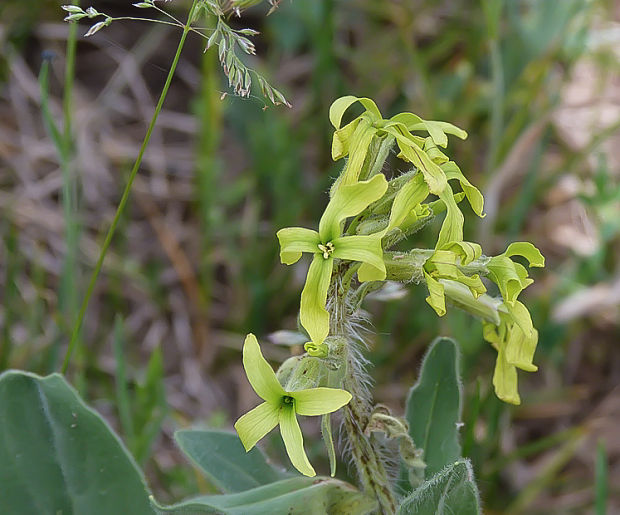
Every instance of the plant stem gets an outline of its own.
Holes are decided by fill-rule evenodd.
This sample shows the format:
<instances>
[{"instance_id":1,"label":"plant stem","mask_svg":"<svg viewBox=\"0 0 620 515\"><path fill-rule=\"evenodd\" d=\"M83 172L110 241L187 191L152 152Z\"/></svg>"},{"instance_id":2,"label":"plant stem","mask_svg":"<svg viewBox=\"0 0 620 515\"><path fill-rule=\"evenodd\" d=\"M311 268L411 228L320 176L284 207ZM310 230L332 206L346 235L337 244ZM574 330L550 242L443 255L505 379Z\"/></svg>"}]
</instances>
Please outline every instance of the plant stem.
<instances>
[{"instance_id":1,"label":"plant stem","mask_svg":"<svg viewBox=\"0 0 620 515\"><path fill-rule=\"evenodd\" d=\"M91 276L86 293L79 312L78 317L74 325L71 339L63 363L61 370L63 374L67 371L71 356L77 344L80 331L90 299L93 293L95 285L103 264L104 259L128 200L131 188L141 164L143 157L169 89L173 77L187 36L191 29L190 25L192 21L195 8L198 0L193 0L183 32L167 77L138 155L131 172L118 206L110 227L107 233L94 269Z\"/></svg>"},{"instance_id":2,"label":"plant stem","mask_svg":"<svg viewBox=\"0 0 620 515\"><path fill-rule=\"evenodd\" d=\"M347 342L347 369L342 387L352 394L352 399L344 410L344 426L350 446L352 458L364 491L376 498L379 504L379 509L382 514L389 515L396 513L396 501L383 458L374 439L365 433L372 410L372 401L369 391L365 386L369 381L362 357L357 346L359 339L351 322L355 316L346 300L347 288L337 278L332 301L329 305L330 317L330 334L341 337Z\"/></svg>"},{"instance_id":3,"label":"plant stem","mask_svg":"<svg viewBox=\"0 0 620 515\"><path fill-rule=\"evenodd\" d=\"M59 300L68 324L75 318L78 312L79 275L78 262L78 250L79 228L77 217L77 187L73 164L74 152L74 140L72 119L73 113L73 96L77 40L77 23L70 23L69 28L63 92L63 128L59 147L57 151L59 155L62 179L62 200L65 225L66 256L63 262L60 285ZM54 347L53 358L55 363L59 356L58 347L60 339ZM78 334L75 339L80 339ZM77 1L75 5L80 5Z\"/></svg>"}]
</instances>

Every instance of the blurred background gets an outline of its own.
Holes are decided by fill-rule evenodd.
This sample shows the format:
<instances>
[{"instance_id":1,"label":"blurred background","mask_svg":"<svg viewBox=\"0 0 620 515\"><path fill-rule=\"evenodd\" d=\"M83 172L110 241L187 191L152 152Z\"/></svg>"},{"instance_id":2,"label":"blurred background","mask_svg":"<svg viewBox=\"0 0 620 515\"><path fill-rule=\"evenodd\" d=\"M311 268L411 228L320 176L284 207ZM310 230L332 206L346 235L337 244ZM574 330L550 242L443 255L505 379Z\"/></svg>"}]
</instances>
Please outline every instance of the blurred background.
<instances>
[{"instance_id":1,"label":"blurred background","mask_svg":"<svg viewBox=\"0 0 620 515\"><path fill-rule=\"evenodd\" d=\"M191 35L94 293L68 377L81 393L117 430L145 471L150 485L163 502L212 489L185 463L171 441L174 430L191 424L226 428L257 401L244 376L239 352L246 332L256 333L274 365L297 350L268 343L271 332L294 328L306 265L280 266L275 230L288 225L315 226L327 200L327 189L343 164L331 162L328 108L334 99L346 93L374 98L386 117L404 111L455 123L469 132L467 141L452 139L447 152L485 195L486 219L466 211L466 238L480 242L487 254L500 254L511 241L530 240L547 256L547 268L534 270L535 283L522 296L540 333L535 374L520 373L521 407L511 407L495 399L491 381L496 351L483 341L480 322L453 308L440 320L424 301L426 289L414 286L366 302L376 332L370 354L376 399L400 413L427 344L437 335L456 337L461 345L464 389L463 452L473 459L486 513L605 513L620 513L620 3L616 0L487 0L286 0L267 18L267 3L251 8L232 26L258 29L257 56L246 60L286 95L293 108L267 106L258 93L245 100L230 95L214 52L204 52L204 41ZM58 2L51 0L1 0L0 15L0 369L19 368L45 374L58 370L89 278L162 87L181 32L174 28L140 22L117 22L85 40L88 24L79 25L74 85L66 89L67 25ZM125 0L81 2L113 16L151 16ZM328 471L316 421L309 420L307 448L322 474ZM63 101L74 157L68 166L51 123L63 130ZM417 235L415 246L433 246L437 225ZM189 3L177 0L164 7L183 20ZM402 171L405 164L391 158L387 173ZM272 457L281 453L277 436L268 442Z\"/></svg>"}]
</instances>

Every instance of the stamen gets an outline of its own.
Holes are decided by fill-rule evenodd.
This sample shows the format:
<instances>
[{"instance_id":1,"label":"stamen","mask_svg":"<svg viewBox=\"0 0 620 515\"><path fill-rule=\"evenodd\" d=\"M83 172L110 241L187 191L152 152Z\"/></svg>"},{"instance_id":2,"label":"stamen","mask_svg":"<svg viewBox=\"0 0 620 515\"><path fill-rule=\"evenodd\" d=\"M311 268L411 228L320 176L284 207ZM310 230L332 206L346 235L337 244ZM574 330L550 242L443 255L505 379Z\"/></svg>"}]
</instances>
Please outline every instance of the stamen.
<instances>
[{"instance_id":1,"label":"stamen","mask_svg":"<svg viewBox=\"0 0 620 515\"><path fill-rule=\"evenodd\" d=\"M317 245L319 249L323 254L324 259L328 259L329 257L333 252L334 251L334 247L332 242L329 242L324 245L322 244Z\"/></svg>"}]
</instances>

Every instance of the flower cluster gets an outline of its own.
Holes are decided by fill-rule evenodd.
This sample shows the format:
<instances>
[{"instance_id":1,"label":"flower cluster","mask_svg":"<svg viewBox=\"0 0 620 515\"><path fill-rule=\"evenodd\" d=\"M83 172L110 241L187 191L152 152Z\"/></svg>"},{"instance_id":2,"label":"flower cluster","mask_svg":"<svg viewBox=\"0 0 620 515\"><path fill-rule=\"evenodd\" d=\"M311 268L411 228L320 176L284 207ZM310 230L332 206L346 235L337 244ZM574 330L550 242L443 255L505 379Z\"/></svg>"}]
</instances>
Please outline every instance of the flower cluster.
<instances>
[{"instance_id":1,"label":"flower cluster","mask_svg":"<svg viewBox=\"0 0 620 515\"><path fill-rule=\"evenodd\" d=\"M465 139L468 134L450 123L425 120L411 113L402 113L384 120L373 100L348 96L335 100L328 117L335 128L331 154L335 160L347 158L344 168L330 190L330 200L315 230L299 227L284 228L277 232L282 264L291 265L299 261L303 253L312 254L312 259L301 295L299 322L310 339L305 345L306 357L322 364L317 368L303 370L306 387L284 385L265 361L254 336L248 336L244 348L244 366L251 384L265 402L239 419L235 426L247 450L279 423L288 454L294 466L305 475L315 474L303 451L303 441L295 415L315 415L331 413L349 402L351 395L340 388L326 388L319 378L319 368L335 363L334 348L326 343L328 337L340 337L331 332L328 298L331 285L336 284L333 295L350 296L352 305L358 305L370 289L367 285L388 279L425 284L428 290L427 302L439 316L445 315L447 301L483 319L483 336L498 352L493 382L497 396L508 403L519 404L516 369L536 371L533 359L538 337L527 308L516 299L532 281L525 266L511 258L518 256L526 259L530 267L544 267L544 257L531 243L519 242L509 245L503 254L493 257L484 256L480 245L463 239L464 218L458 204L466 198L476 215L482 217L484 200L479 190L468 181L457 165L439 149L446 148L449 134ZM431 249L414 249L407 253L392 252L389 248L424 227L428 221L445 212L435 247ZM392 147L397 147L398 157L410 164L411 170L388 181L380 170ZM345 112L358 102L365 110L346 125L342 125ZM486 293L485 278L497 286L502 297L494 298ZM354 292L350 283L356 273L358 288ZM330 381L327 386L342 386L341 381ZM456 193L452 188L456 181L462 191ZM334 283L335 270L340 276L340 283ZM292 366L285 363L281 370Z\"/></svg>"}]
</instances>

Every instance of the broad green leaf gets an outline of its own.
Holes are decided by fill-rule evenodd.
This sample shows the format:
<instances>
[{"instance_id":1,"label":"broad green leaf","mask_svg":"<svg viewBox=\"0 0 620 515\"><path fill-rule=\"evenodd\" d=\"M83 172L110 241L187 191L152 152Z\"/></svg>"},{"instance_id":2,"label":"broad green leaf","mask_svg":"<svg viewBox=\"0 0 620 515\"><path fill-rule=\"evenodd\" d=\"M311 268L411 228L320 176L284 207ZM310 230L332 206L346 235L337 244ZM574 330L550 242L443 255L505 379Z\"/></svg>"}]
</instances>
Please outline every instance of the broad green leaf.
<instances>
[{"instance_id":1,"label":"broad green leaf","mask_svg":"<svg viewBox=\"0 0 620 515\"><path fill-rule=\"evenodd\" d=\"M256 447L246 452L236 434L224 431L208 430L182 430L175 432L174 437L179 447L188 458L203 471L210 481L220 490L226 493L244 491L277 481L284 477L284 473L278 471L268 464L265 455Z\"/></svg>"},{"instance_id":2,"label":"broad green leaf","mask_svg":"<svg viewBox=\"0 0 620 515\"><path fill-rule=\"evenodd\" d=\"M349 514L361 515L373 512L376 508L376 501L364 495L350 485L341 481L324 477L315 478L299 477L283 480L240 493L221 495L209 495L197 497L168 507L158 505L153 501L155 508L161 513L196 514L251 515L284 514L290 515L323 514Z\"/></svg>"},{"instance_id":3,"label":"broad green leaf","mask_svg":"<svg viewBox=\"0 0 620 515\"><path fill-rule=\"evenodd\" d=\"M424 483L403 501L398 510L398 515L479 515L481 511L478 491L474 479L473 471L470 462L463 458L449 465Z\"/></svg>"},{"instance_id":4,"label":"broad green leaf","mask_svg":"<svg viewBox=\"0 0 620 515\"><path fill-rule=\"evenodd\" d=\"M58 374L42 377L27 372L9 371L0 376L0 505L2 513L14 515L47 514L74 514L104 515L127 513L139 515L154 513L149 504L147 488L140 471L120 440L112 431L100 415L86 405L73 388Z\"/></svg>"},{"instance_id":5,"label":"broad green leaf","mask_svg":"<svg viewBox=\"0 0 620 515\"><path fill-rule=\"evenodd\" d=\"M416 447L424 449L423 458L427 465L426 478L430 477L447 465L453 463L460 455L461 451L458 427L461 415L461 387L458 361L459 357L457 345L454 341L446 338L438 338L431 345L423 361L418 382L411 388L406 405L406 418L409 424L410 434Z\"/></svg>"}]
</instances>

